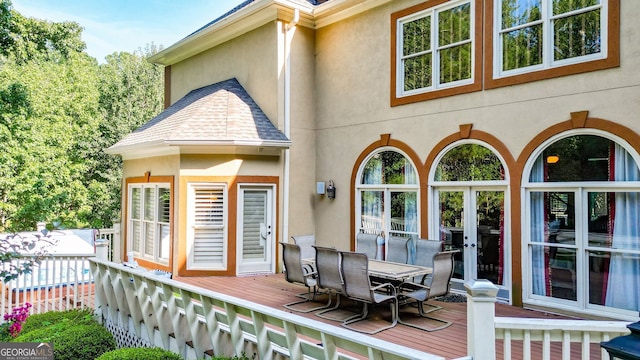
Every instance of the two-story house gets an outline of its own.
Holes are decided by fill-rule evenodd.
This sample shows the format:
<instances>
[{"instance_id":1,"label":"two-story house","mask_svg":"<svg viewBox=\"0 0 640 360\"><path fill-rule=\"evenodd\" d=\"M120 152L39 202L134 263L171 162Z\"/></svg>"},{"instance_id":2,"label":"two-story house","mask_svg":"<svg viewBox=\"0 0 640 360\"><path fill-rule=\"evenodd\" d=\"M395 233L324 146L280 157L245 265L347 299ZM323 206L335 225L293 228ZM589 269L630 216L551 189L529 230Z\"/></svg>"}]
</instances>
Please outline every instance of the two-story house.
<instances>
[{"instance_id":1,"label":"two-story house","mask_svg":"<svg viewBox=\"0 0 640 360\"><path fill-rule=\"evenodd\" d=\"M639 4L634 0L248 0L150 59L166 67L165 111L107 150L124 158L123 203L124 253L132 252L140 264L188 276L270 273L281 271L278 243L296 235L314 233L318 244L356 251L355 235L364 232L406 237L414 243L423 239L442 239L445 249L459 249L454 277L454 289L471 279L487 278L500 288L499 299L516 305L637 321L640 302L640 52ZM326 195L328 185L335 187L335 199Z\"/></svg>"}]
</instances>

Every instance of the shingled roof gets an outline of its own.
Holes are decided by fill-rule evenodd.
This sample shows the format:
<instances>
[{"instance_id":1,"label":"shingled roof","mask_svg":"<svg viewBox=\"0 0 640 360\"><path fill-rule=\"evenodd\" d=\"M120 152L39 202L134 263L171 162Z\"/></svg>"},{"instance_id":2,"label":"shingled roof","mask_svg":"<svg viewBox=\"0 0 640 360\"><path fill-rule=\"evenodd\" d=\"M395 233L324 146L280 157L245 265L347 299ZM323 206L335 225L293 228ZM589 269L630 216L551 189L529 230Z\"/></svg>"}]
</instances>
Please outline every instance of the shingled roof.
<instances>
[{"instance_id":1,"label":"shingled roof","mask_svg":"<svg viewBox=\"0 0 640 360\"><path fill-rule=\"evenodd\" d=\"M215 145L274 146L288 148L291 142L281 131L277 129L237 80L235 78L197 89L192 91L145 124L109 148L107 152L118 154L127 148L162 145L171 146L202 145Z\"/></svg>"}]
</instances>

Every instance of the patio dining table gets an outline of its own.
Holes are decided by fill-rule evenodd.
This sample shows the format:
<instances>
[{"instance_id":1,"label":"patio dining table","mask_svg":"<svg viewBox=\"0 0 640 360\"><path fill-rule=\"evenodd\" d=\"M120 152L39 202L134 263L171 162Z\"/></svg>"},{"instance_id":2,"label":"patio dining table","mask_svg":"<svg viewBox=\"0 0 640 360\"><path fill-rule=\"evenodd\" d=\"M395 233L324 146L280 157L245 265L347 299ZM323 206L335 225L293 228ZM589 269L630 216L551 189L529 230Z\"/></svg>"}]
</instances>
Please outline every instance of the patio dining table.
<instances>
[{"instance_id":1,"label":"patio dining table","mask_svg":"<svg viewBox=\"0 0 640 360\"><path fill-rule=\"evenodd\" d=\"M385 261L382 260L368 259L368 272L370 277L374 278L387 280L397 286L416 277L420 277L431 274L434 270L430 267Z\"/></svg>"}]
</instances>

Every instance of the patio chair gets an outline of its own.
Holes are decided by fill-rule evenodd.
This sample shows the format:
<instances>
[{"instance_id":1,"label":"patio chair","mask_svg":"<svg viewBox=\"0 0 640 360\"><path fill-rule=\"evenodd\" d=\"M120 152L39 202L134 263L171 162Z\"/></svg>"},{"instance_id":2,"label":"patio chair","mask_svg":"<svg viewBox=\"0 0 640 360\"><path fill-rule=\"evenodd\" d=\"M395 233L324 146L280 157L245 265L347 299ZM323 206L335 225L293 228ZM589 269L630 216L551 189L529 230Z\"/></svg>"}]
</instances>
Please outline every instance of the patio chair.
<instances>
[{"instance_id":1,"label":"patio chair","mask_svg":"<svg viewBox=\"0 0 640 360\"><path fill-rule=\"evenodd\" d=\"M415 264L421 266L433 268L433 258L436 254L442 250L443 241L437 240L419 239L416 243L416 257ZM431 274L420 277L416 277L413 281L417 283L426 284L427 279L431 279Z\"/></svg>"},{"instance_id":2,"label":"patio chair","mask_svg":"<svg viewBox=\"0 0 640 360\"><path fill-rule=\"evenodd\" d=\"M345 321L355 316L351 312L347 317L332 316L328 314L337 312L341 304L341 295L343 295L343 284L340 271L341 263L341 258L340 251L334 248L322 247L313 245L315 249L316 258L315 263L317 274L316 280L318 289L326 290L329 294L330 300L325 309L315 314L322 318L335 321ZM330 307L332 294L336 299L334 305Z\"/></svg>"},{"instance_id":3,"label":"patio chair","mask_svg":"<svg viewBox=\"0 0 640 360\"><path fill-rule=\"evenodd\" d=\"M308 259L312 260L315 259L315 250L312 245L315 245L315 234L308 234L306 235L300 235L291 237L296 245L300 246L301 252L301 259Z\"/></svg>"},{"instance_id":4,"label":"patio chair","mask_svg":"<svg viewBox=\"0 0 640 360\"><path fill-rule=\"evenodd\" d=\"M390 236L387 242L386 247L386 251L387 255L386 260L387 261L406 264L408 260L408 254L409 256L408 247L408 240L409 239L395 236Z\"/></svg>"},{"instance_id":5,"label":"patio chair","mask_svg":"<svg viewBox=\"0 0 640 360\"><path fill-rule=\"evenodd\" d=\"M342 260L341 272L343 281L343 293L347 298L364 304L360 316L349 319L343 322L342 326L352 330L368 334L374 334L393 327L398 323L398 308L396 292L396 288L390 283L385 283L378 285L372 287L368 272L368 259L367 254L351 252L341 252ZM370 305L380 304L386 302L390 302L391 318L391 323L385 326L379 327L373 330L359 329L352 324L366 320L368 316Z\"/></svg>"},{"instance_id":6,"label":"patio chair","mask_svg":"<svg viewBox=\"0 0 640 360\"><path fill-rule=\"evenodd\" d=\"M317 292L316 272L309 270L310 268L305 266L302 262L300 247L298 245L284 242L280 242L283 247L284 274L287 282L301 284L307 287L307 291L306 295L302 301L293 302L283 305L286 308L293 311L305 313L317 310L327 306L324 305L316 307L299 309L294 306L315 300Z\"/></svg>"},{"instance_id":7,"label":"patio chair","mask_svg":"<svg viewBox=\"0 0 640 360\"><path fill-rule=\"evenodd\" d=\"M357 252L366 254L368 258L375 259L377 251L377 240L378 234L372 234L358 233L356 236L356 250Z\"/></svg>"},{"instance_id":8,"label":"patio chair","mask_svg":"<svg viewBox=\"0 0 640 360\"><path fill-rule=\"evenodd\" d=\"M399 312L398 321L402 324L427 331L434 331L443 329L451 325L451 322L444 320L427 316L427 314L442 308L425 303L430 299L446 295L450 292L450 282L453 275L454 255L458 250L453 251L445 251L437 253L433 258L433 272L429 285L417 283L405 283L401 285L400 284L398 298L402 300L413 301L417 302L418 314L420 317L432 320L443 324L435 327L422 326L411 322L404 321ZM428 311L424 309L425 304L431 307Z\"/></svg>"}]
</instances>

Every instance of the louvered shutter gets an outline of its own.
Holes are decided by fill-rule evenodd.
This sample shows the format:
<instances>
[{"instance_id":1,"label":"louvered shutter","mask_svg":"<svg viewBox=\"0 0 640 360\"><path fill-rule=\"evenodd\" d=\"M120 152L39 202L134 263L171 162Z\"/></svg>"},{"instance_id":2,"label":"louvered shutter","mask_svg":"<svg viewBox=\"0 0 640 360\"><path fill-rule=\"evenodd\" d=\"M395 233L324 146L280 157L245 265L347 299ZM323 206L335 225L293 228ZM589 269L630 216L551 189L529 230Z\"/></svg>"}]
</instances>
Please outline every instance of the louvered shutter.
<instances>
[{"instance_id":1,"label":"louvered shutter","mask_svg":"<svg viewBox=\"0 0 640 360\"><path fill-rule=\"evenodd\" d=\"M194 187L193 235L192 250L192 266L200 268L222 269L226 267L225 226L226 221L225 216L225 210L224 187Z\"/></svg>"},{"instance_id":2,"label":"louvered shutter","mask_svg":"<svg viewBox=\"0 0 640 360\"><path fill-rule=\"evenodd\" d=\"M141 211L142 205L141 188L135 187L131 189L131 209L130 213L131 223L131 250L135 252L140 252L141 228Z\"/></svg>"},{"instance_id":3,"label":"louvered shutter","mask_svg":"<svg viewBox=\"0 0 640 360\"><path fill-rule=\"evenodd\" d=\"M266 194L263 190L259 192L247 191L244 194L243 219L243 257L245 260L252 259L265 259L265 244L266 228L264 228L266 221L265 217L266 201Z\"/></svg>"},{"instance_id":4,"label":"louvered shutter","mask_svg":"<svg viewBox=\"0 0 640 360\"><path fill-rule=\"evenodd\" d=\"M144 254L148 256L154 256L155 232L155 226L156 198L156 187L145 187L144 190L144 240L145 238Z\"/></svg>"},{"instance_id":5,"label":"louvered shutter","mask_svg":"<svg viewBox=\"0 0 640 360\"><path fill-rule=\"evenodd\" d=\"M158 258L163 259L169 259L170 237L170 189L161 187L158 190L158 205L157 234L159 234L160 238L158 253Z\"/></svg>"}]
</instances>

